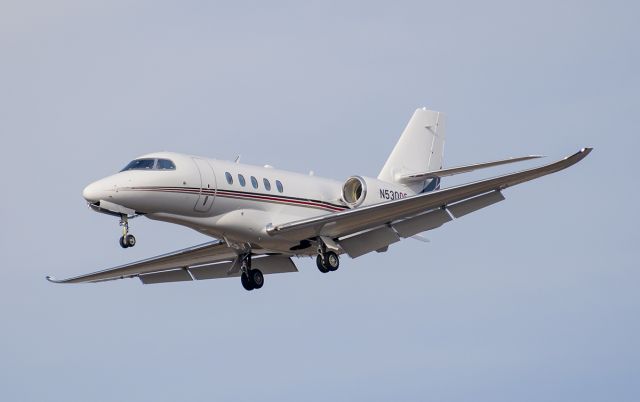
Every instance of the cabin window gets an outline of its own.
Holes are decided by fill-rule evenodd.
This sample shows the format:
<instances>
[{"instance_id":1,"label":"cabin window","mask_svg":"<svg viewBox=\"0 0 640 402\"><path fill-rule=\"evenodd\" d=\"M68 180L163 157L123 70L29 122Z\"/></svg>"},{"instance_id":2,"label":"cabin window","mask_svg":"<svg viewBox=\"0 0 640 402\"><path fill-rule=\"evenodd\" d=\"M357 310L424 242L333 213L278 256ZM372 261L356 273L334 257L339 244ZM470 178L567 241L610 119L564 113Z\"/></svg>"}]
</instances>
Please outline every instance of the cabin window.
<instances>
[{"instance_id":1,"label":"cabin window","mask_svg":"<svg viewBox=\"0 0 640 402\"><path fill-rule=\"evenodd\" d=\"M276 180L276 185L278 192L283 193L283 187L282 183L278 180Z\"/></svg>"},{"instance_id":2,"label":"cabin window","mask_svg":"<svg viewBox=\"0 0 640 402\"><path fill-rule=\"evenodd\" d=\"M232 185L233 183L233 179L232 175L228 172L225 172L226 182L227 180L228 184Z\"/></svg>"},{"instance_id":3,"label":"cabin window","mask_svg":"<svg viewBox=\"0 0 640 402\"><path fill-rule=\"evenodd\" d=\"M251 182L254 189L257 189L258 187L258 183L257 179L253 176L251 176Z\"/></svg>"},{"instance_id":4,"label":"cabin window","mask_svg":"<svg viewBox=\"0 0 640 402\"><path fill-rule=\"evenodd\" d=\"M165 159L157 159L156 169L161 170L174 170L176 169L175 165L171 160Z\"/></svg>"},{"instance_id":5,"label":"cabin window","mask_svg":"<svg viewBox=\"0 0 640 402\"><path fill-rule=\"evenodd\" d=\"M245 187L246 183L244 176L240 174L238 174L238 178L239 184L243 187Z\"/></svg>"},{"instance_id":6,"label":"cabin window","mask_svg":"<svg viewBox=\"0 0 640 402\"><path fill-rule=\"evenodd\" d=\"M263 181L264 186L267 191L271 191L271 185L268 179L264 178Z\"/></svg>"}]
</instances>

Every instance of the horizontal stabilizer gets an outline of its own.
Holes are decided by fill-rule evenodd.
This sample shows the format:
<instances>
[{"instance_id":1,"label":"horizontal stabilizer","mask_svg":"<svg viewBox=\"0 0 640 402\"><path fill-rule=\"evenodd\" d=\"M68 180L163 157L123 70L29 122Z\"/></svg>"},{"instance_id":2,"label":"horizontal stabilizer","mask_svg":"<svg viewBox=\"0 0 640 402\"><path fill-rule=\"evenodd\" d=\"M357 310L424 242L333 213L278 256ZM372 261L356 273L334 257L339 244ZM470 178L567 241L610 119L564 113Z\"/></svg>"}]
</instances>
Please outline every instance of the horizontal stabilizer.
<instances>
[{"instance_id":1,"label":"horizontal stabilizer","mask_svg":"<svg viewBox=\"0 0 640 402\"><path fill-rule=\"evenodd\" d=\"M540 155L532 155L523 157L511 158L502 160L462 166L449 168L445 168L428 172L410 174L398 176L396 180L401 183L421 182L429 179L450 176L463 173L467 173L475 170L498 166L543 157Z\"/></svg>"}]
</instances>

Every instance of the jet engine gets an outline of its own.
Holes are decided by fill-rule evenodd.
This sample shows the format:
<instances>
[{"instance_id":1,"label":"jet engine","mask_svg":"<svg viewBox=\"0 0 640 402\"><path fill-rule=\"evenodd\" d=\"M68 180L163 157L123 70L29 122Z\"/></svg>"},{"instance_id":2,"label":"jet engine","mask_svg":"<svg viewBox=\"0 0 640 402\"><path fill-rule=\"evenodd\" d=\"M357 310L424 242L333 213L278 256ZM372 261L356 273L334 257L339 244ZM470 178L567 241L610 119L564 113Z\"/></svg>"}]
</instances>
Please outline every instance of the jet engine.
<instances>
[{"instance_id":1,"label":"jet engine","mask_svg":"<svg viewBox=\"0 0 640 402\"><path fill-rule=\"evenodd\" d=\"M375 204L386 201L401 199L416 194L405 186L386 182L371 178L359 176L351 176L345 182L342 187L342 200L351 208Z\"/></svg>"}]
</instances>

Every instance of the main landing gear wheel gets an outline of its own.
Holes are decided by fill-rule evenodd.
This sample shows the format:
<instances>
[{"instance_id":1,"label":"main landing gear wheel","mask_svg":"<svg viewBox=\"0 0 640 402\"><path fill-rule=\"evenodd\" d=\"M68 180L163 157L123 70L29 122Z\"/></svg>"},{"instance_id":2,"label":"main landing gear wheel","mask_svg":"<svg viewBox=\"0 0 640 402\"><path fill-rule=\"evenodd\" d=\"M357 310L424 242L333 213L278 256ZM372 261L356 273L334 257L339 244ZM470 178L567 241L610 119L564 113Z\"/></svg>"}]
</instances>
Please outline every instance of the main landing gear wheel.
<instances>
[{"instance_id":1,"label":"main landing gear wheel","mask_svg":"<svg viewBox=\"0 0 640 402\"><path fill-rule=\"evenodd\" d=\"M256 289L260 289L264 284L264 277L261 271L257 269L250 269L248 276L244 271L241 275L241 282L244 289L250 291Z\"/></svg>"},{"instance_id":2,"label":"main landing gear wheel","mask_svg":"<svg viewBox=\"0 0 640 402\"><path fill-rule=\"evenodd\" d=\"M326 273L332 271L336 271L339 267L339 257L334 251L328 251L322 254L318 254L316 261L317 266L321 273Z\"/></svg>"},{"instance_id":3,"label":"main landing gear wheel","mask_svg":"<svg viewBox=\"0 0 640 402\"><path fill-rule=\"evenodd\" d=\"M329 251L325 254L324 258L325 266L326 267L331 271L336 271L339 267L339 259L338 255L334 252L333 251Z\"/></svg>"},{"instance_id":4,"label":"main landing gear wheel","mask_svg":"<svg viewBox=\"0 0 640 402\"><path fill-rule=\"evenodd\" d=\"M246 273L242 273L241 276L241 283L245 290L250 291L254 289L254 288L250 282L248 275Z\"/></svg>"},{"instance_id":5,"label":"main landing gear wheel","mask_svg":"<svg viewBox=\"0 0 640 402\"><path fill-rule=\"evenodd\" d=\"M264 284L264 277L261 271L257 269L251 269L249 272L249 280L251 284L252 284L254 289L261 289Z\"/></svg>"},{"instance_id":6,"label":"main landing gear wheel","mask_svg":"<svg viewBox=\"0 0 640 402\"><path fill-rule=\"evenodd\" d=\"M316 260L317 267L320 272L323 273L328 273L329 271L329 269L325 267L324 262L324 257L319 254L318 253Z\"/></svg>"},{"instance_id":7,"label":"main landing gear wheel","mask_svg":"<svg viewBox=\"0 0 640 402\"><path fill-rule=\"evenodd\" d=\"M250 291L254 289L260 289L264 284L264 278L263 274L260 270L256 269L251 269L251 253L249 252L238 258L242 258L241 267L241 283L245 290Z\"/></svg>"}]
</instances>

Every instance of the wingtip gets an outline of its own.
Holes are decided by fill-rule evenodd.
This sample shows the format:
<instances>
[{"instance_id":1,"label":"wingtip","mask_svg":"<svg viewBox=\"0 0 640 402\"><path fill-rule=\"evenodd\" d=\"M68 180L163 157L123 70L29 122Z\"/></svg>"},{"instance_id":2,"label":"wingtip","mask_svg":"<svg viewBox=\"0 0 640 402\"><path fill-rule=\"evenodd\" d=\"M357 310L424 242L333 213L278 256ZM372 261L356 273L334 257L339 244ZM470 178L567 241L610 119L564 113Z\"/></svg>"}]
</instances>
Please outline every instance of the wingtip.
<instances>
[{"instance_id":1,"label":"wingtip","mask_svg":"<svg viewBox=\"0 0 640 402\"><path fill-rule=\"evenodd\" d=\"M61 283L62 281L56 279L52 276L46 276L46 280L52 283Z\"/></svg>"},{"instance_id":2,"label":"wingtip","mask_svg":"<svg viewBox=\"0 0 640 402\"><path fill-rule=\"evenodd\" d=\"M593 147L584 147L580 149L575 155L580 157L580 159L582 159L586 157L593 149Z\"/></svg>"}]
</instances>

